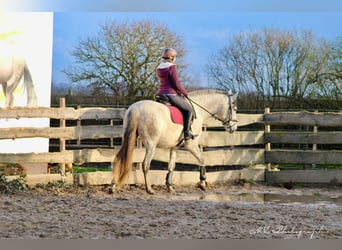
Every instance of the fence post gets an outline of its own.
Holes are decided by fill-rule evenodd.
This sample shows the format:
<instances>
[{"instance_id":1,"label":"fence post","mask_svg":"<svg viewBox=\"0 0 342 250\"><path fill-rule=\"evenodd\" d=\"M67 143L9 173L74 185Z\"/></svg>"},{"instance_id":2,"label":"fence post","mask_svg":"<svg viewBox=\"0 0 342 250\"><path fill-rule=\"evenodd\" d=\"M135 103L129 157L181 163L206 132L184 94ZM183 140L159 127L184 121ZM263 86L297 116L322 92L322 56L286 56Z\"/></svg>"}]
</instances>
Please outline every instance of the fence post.
<instances>
[{"instance_id":1,"label":"fence post","mask_svg":"<svg viewBox=\"0 0 342 250\"><path fill-rule=\"evenodd\" d=\"M77 119L77 127L80 132L81 130L81 125L82 127L81 123L81 119ZM77 140L77 146L81 146L81 139L79 135L79 138ZM77 109L80 109L81 107L81 105L77 105Z\"/></svg>"},{"instance_id":2,"label":"fence post","mask_svg":"<svg viewBox=\"0 0 342 250\"><path fill-rule=\"evenodd\" d=\"M109 144L110 148L114 148L114 138L112 137L110 137L110 146ZM110 121L110 126L113 127L114 126L114 122L112 118Z\"/></svg>"},{"instance_id":3,"label":"fence post","mask_svg":"<svg viewBox=\"0 0 342 250\"><path fill-rule=\"evenodd\" d=\"M313 132L317 134L318 132L318 126L314 125L316 126L313 126ZM313 144L312 147L312 151L316 151L317 149L317 144ZM312 164L312 168L315 168L316 166L316 164ZM313 111L316 113L318 113L318 110Z\"/></svg>"},{"instance_id":4,"label":"fence post","mask_svg":"<svg viewBox=\"0 0 342 250\"><path fill-rule=\"evenodd\" d=\"M265 147L265 154L267 154L267 152L271 151L271 143L267 142L266 142ZM267 123L264 124L265 128L265 134L270 132L270 125ZM266 107L264 111L264 115L269 114L270 114L270 108L268 107ZM271 169L271 163L267 163L267 170L270 171ZM266 161L265 162L266 164Z\"/></svg>"},{"instance_id":5,"label":"fence post","mask_svg":"<svg viewBox=\"0 0 342 250\"><path fill-rule=\"evenodd\" d=\"M60 139L60 152L64 152L66 150L66 146L65 139ZM66 164L65 163L61 163L60 165L59 163L60 169L60 171L61 175L65 175L65 168ZM63 97L59 99L59 107L61 108L65 108L65 98ZM60 127L64 128L65 126L66 128L66 123L65 119L60 119Z\"/></svg>"}]
</instances>

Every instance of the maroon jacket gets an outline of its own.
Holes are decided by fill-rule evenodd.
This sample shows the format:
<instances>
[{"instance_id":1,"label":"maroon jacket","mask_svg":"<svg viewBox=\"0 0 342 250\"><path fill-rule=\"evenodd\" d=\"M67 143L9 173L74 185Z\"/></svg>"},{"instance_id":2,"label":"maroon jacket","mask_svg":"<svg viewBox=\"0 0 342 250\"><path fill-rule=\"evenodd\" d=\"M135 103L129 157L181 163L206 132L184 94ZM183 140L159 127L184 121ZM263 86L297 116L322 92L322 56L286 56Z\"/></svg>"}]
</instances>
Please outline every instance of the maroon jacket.
<instances>
[{"instance_id":1,"label":"maroon jacket","mask_svg":"<svg viewBox=\"0 0 342 250\"><path fill-rule=\"evenodd\" d=\"M187 96L187 92L183 86L178 78L177 70L175 64L168 62L162 62L157 68L156 72L160 82L159 88L157 92L159 94L181 94L185 96Z\"/></svg>"}]
</instances>

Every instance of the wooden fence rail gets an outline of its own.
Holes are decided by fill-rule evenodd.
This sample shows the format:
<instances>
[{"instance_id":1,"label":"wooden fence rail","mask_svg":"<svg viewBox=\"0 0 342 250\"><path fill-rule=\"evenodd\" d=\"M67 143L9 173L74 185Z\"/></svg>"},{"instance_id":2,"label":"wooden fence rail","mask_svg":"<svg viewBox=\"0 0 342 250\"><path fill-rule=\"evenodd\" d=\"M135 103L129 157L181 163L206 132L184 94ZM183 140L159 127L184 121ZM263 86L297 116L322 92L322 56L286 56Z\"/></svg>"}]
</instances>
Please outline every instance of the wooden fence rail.
<instances>
[{"instance_id":1,"label":"wooden fence rail","mask_svg":"<svg viewBox=\"0 0 342 250\"><path fill-rule=\"evenodd\" d=\"M342 165L342 112L328 113L308 112L304 111L302 112L286 112L265 114L264 117L265 124L276 126L282 125L283 126L295 125L304 126L306 131L305 132L283 131L272 131L265 133L264 139L265 143L278 144L283 144L281 149L272 149L265 152L265 163L300 164L331 164ZM295 149L288 147L292 144L303 144L306 146L302 149ZM332 145L329 147L318 150L316 145Z\"/></svg>"},{"instance_id":2,"label":"wooden fence rail","mask_svg":"<svg viewBox=\"0 0 342 250\"><path fill-rule=\"evenodd\" d=\"M333 112L327 113L309 112L303 111L305 112L287 112L277 113L265 114L264 119L265 123L272 125L287 125L291 124L296 125L319 126L324 127L342 127L342 112L336 113Z\"/></svg>"},{"instance_id":3,"label":"wooden fence rail","mask_svg":"<svg viewBox=\"0 0 342 250\"><path fill-rule=\"evenodd\" d=\"M126 109L122 108L79 108L81 109L67 108L69 107L63 108L33 107L29 108L23 107L17 107L13 108L0 108L0 118L6 119L15 118L13 119L26 118L47 118L56 119L75 120L96 119L94 120L103 119L123 119Z\"/></svg>"},{"instance_id":4,"label":"wooden fence rail","mask_svg":"<svg viewBox=\"0 0 342 250\"><path fill-rule=\"evenodd\" d=\"M267 133L265 135L265 141L272 143L279 143L284 144L282 143L293 144L341 144L342 140L342 132L293 132L289 133L279 132L275 131L277 132Z\"/></svg>"},{"instance_id":5,"label":"wooden fence rail","mask_svg":"<svg viewBox=\"0 0 342 250\"><path fill-rule=\"evenodd\" d=\"M254 114L238 114L239 130L232 134L223 131L221 123L213 119L209 119L204 122L204 131L199 141L204 150L204 158L206 166L229 165L240 165L293 163L306 164L342 164L342 153L341 146L331 150L308 150L288 148L277 148L272 146L279 144L342 145L342 112L336 113L298 112L284 112L280 113ZM96 125L80 126L80 121L76 126L35 128L31 127L0 128L0 140L5 139L31 138L38 137L68 141L73 140L116 138L121 138L123 130L122 125L114 125L110 122L106 125ZM44 108L40 107L32 108L18 107L14 108L0 108L0 119L41 118L68 120L123 120L126 109L120 108ZM102 162L112 162L119 147L97 148L82 148L82 143L77 150L64 149L59 152L33 153L0 153L0 163L73 163ZM277 130L273 131L271 126L283 126L294 125L318 127L318 132L311 129L311 131L293 132ZM196 159L186 151L180 149L177 156L177 162L185 164L197 164ZM167 162L169 154L167 150L158 149L153 160ZM142 162L144 155L144 148L136 148L134 152L134 162ZM256 123L260 123L269 126L269 130L254 130L250 128L244 130L243 126L249 126ZM330 131L320 131L320 127L329 127ZM265 144L270 144L269 150L265 150Z\"/></svg>"}]
</instances>

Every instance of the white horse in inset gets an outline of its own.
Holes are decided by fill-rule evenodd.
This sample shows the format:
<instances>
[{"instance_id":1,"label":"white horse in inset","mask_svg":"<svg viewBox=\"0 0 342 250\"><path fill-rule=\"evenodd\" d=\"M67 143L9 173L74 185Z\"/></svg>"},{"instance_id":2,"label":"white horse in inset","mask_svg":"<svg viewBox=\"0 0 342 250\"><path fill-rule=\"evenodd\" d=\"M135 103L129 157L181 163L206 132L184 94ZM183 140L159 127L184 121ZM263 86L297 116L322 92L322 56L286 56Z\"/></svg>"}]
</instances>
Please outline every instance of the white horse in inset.
<instances>
[{"instance_id":1,"label":"white horse in inset","mask_svg":"<svg viewBox=\"0 0 342 250\"><path fill-rule=\"evenodd\" d=\"M26 90L27 96L27 106L37 106L37 99L35 90L30 72L25 60L25 59L15 44L3 41L0 41L0 82L2 86L3 91L6 98L6 107L12 107L14 102L14 91L18 86L22 78L24 78L24 86Z\"/></svg>"},{"instance_id":2,"label":"white horse in inset","mask_svg":"<svg viewBox=\"0 0 342 250\"><path fill-rule=\"evenodd\" d=\"M200 180L199 187L205 189L206 185L205 166L198 143L199 138L202 131L202 126L205 119L213 117L221 121L228 131L233 132L237 129L237 107L236 103L237 95L216 90L202 90L189 93L189 99L193 104L194 109L196 116L192 124L192 130L194 134L199 135L193 139L183 142L183 125L175 124L171 119L169 109L163 104L149 100L140 101L131 105L127 111L124 120L124 132L122 144L114 160L113 169L113 187L122 185L131 171L132 165L133 153L137 136L141 139L143 144L146 149L146 154L143 163L143 169L145 181L146 191L151 194L153 193L148 176L151 161L157 147L169 149L170 153L168 168L168 173L166 177L166 184L170 192L173 192L172 181L172 174L175 168L176 156L176 150L180 145L184 145L187 150L195 156L199 163L200 173Z\"/></svg>"}]
</instances>

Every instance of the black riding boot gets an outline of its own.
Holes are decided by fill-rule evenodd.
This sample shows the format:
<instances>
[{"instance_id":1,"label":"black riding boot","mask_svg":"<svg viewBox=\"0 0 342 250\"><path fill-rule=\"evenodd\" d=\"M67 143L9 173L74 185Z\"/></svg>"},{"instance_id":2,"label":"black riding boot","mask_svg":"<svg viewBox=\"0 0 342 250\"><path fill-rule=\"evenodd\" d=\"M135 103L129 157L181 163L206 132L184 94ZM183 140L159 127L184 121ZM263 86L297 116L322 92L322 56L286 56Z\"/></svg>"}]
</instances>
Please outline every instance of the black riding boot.
<instances>
[{"instance_id":1,"label":"black riding boot","mask_svg":"<svg viewBox=\"0 0 342 250\"><path fill-rule=\"evenodd\" d=\"M194 139L195 135L192 134L191 129L192 114L190 113L185 113L184 116L184 138L185 140Z\"/></svg>"}]
</instances>

